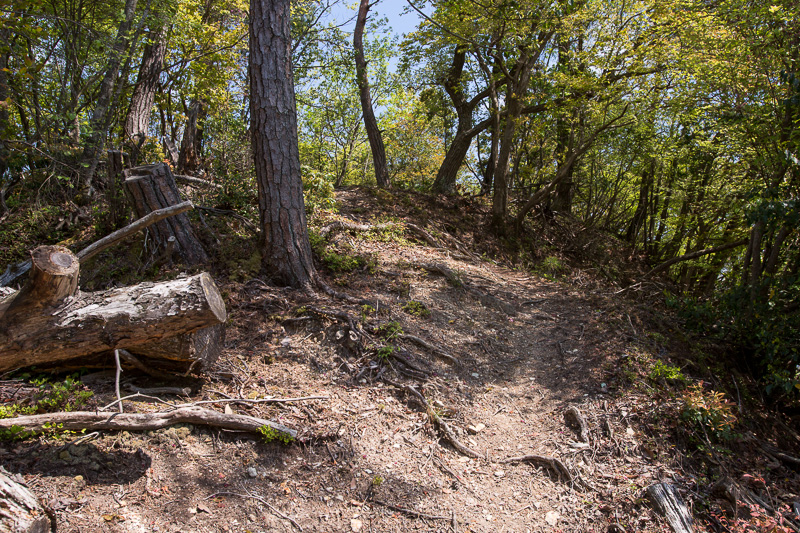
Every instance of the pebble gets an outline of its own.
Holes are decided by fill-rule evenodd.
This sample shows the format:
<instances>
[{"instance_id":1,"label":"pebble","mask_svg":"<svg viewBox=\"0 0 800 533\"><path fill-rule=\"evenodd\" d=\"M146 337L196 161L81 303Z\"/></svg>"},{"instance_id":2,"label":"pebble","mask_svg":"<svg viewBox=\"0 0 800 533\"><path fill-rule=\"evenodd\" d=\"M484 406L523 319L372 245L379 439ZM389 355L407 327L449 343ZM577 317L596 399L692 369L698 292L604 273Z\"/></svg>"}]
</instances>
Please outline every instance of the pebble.
<instances>
[{"instance_id":1,"label":"pebble","mask_svg":"<svg viewBox=\"0 0 800 533\"><path fill-rule=\"evenodd\" d=\"M471 376L475 378L479 378L480 376L480 374L478 373L472 373Z\"/></svg>"},{"instance_id":2,"label":"pebble","mask_svg":"<svg viewBox=\"0 0 800 533\"><path fill-rule=\"evenodd\" d=\"M247 473L250 478L254 478L258 477L258 473L255 467L250 467L247 469Z\"/></svg>"},{"instance_id":3,"label":"pebble","mask_svg":"<svg viewBox=\"0 0 800 533\"><path fill-rule=\"evenodd\" d=\"M486 428L486 426L482 423L478 423L473 426L468 426L467 428L470 433L475 434L479 433L480 432Z\"/></svg>"},{"instance_id":4,"label":"pebble","mask_svg":"<svg viewBox=\"0 0 800 533\"><path fill-rule=\"evenodd\" d=\"M363 522L361 520L355 519L351 519L350 523L351 529L352 532L356 533L360 532L363 526Z\"/></svg>"},{"instance_id":5,"label":"pebble","mask_svg":"<svg viewBox=\"0 0 800 533\"><path fill-rule=\"evenodd\" d=\"M498 470L494 472L494 475L499 478L504 477L505 474L504 471L500 470Z\"/></svg>"},{"instance_id":6,"label":"pebble","mask_svg":"<svg viewBox=\"0 0 800 533\"><path fill-rule=\"evenodd\" d=\"M546 513L545 517L545 521L550 525L554 527L557 524L560 517L559 513L554 511L550 511Z\"/></svg>"}]
</instances>

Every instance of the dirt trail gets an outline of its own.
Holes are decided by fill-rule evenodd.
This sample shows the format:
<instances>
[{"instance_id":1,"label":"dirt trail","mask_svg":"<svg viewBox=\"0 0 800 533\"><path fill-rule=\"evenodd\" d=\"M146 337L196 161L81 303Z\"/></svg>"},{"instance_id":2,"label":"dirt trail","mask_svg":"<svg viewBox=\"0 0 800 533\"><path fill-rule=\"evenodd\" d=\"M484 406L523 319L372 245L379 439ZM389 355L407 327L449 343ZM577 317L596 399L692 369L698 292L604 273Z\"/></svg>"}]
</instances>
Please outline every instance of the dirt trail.
<instances>
[{"instance_id":1,"label":"dirt trail","mask_svg":"<svg viewBox=\"0 0 800 533\"><path fill-rule=\"evenodd\" d=\"M60 531L363 531L471 531L476 532L603 531L616 522L631 531L668 531L667 526L640 501L642 488L656 481L692 483L677 472L671 455L658 452L664 445L638 428L636 412L647 407L648 398L610 394L615 385L604 380L623 354L607 352L608 337L638 333L633 319L628 333L608 311L614 304L597 296L582 295L564 284L428 245L388 243L347 232L339 236L356 252L378 258L371 270L334 278L341 290L381 303L373 310L324 299L314 300L255 281L225 286L231 318L225 357L206 381L197 384L192 399L324 396L329 399L274 405L229 405L235 411L273 419L300 430L300 443L263 443L243 434L180 427L146 434L107 434L77 447L53 440L2 445L2 464L13 472L20 472L36 494L56 511ZM379 342L396 348L391 356L384 356L364 338L350 342L346 322L305 311L302 319L282 322L303 306L346 311L368 329L391 323L454 356L458 366L406 339L383 337ZM482 459L467 457L440 438L429 417L408 392L386 382L383 378L417 388L464 445L482 454ZM530 453L558 458L574 477L574 481L540 464L498 462ZM587 444L565 423L564 412L572 405L581 410L590 431ZM113 377L92 382L98 405L113 397ZM445 264L463 284L455 283L421 265ZM356 199L344 199L343 215L355 218ZM149 384L145 377L135 376L136 385ZM410 357L411 367L392 356ZM425 306L407 307L411 299Z\"/></svg>"}]
</instances>

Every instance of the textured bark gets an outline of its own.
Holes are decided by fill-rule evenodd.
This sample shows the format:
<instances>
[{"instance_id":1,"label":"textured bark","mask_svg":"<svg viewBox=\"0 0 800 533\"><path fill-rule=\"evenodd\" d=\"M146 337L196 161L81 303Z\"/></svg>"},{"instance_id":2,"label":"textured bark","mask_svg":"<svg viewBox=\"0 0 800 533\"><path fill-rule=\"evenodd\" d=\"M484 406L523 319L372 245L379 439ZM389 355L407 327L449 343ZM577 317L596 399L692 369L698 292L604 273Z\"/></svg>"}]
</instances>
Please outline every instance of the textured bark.
<instances>
[{"instance_id":1,"label":"textured bark","mask_svg":"<svg viewBox=\"0 0 800 533\"><path fill-rule=\"evenodd\" d=\"M121 225L125 217L123 182L124 178L123 173L125 165L124 162L125 153L115 150L109 150L107 153L107 179L106 188L104 193L109 205L109 210L111 229L117 229Z\"/></svg>"},{"instance_id":2,"label":"textured bark","mask_svg":"<svg viewBox=\"0 0 800 533\"><path fill-rule=\"evenodd\" d=\"M51 518L43 508L37 499L26 486L11 479L5 470L0 466L0 531L18 533L48 533L55 530L55 524L51 522Z\"/></svg>"},{"instance_id":3,"label":"textured bark","mask_svg":"<svg viewBox=\"0 0 800 533\"><path fill-rule=\"evenodd\" d=\"M277 283L310 289L316 280L308 234L301 178L290 42L290 0L250 0L250 114L253 151L258 187L263 265Z\"/></svg>"},{"instance_id":4,"label":"textured bark","mask_svg":"<svg viewBox=\"0 0 800 533\"><path fill-rule=\"evenodd\" d=\"M148 44L145 46L136 84L132 95L129 109L124 126L124 140L128 143L133 165L137 165L140 148L146 140L150 118L150 114L154 103L159 79L163 66L167 42L166 38L167 24L161 24L155 31L151 31Z\"/></svg>"},{"instance_id":5,"label":"textured bark","mask_svg":"<svg viewBox=\"0 0 800 533\"><path fill-rule=\"evenodd\" d=\"M209 275L204 273L190 277L158 283L144 283L134 286L93 293L77 293L54 306L37 306L36 301L28 302L34 291L21 291L7 298L12 299L5 313L0 316L0 372L22 367L63 361L120 348L136 352L136 347L160 342L167 338L223 323L226 318L226 310L218 289ZM46 296L52 301L65 284L57 284L59 289ZM16 312L17 307L31 311L23 314ZM0 300L0 313L3 313L4 300ZM38 307L38 312L31 312Z\"/></svg>"},{"instance_id":6,"label":"textured bark","mask_svg":"<svg viewBox=\"0 0 800 533\"><path fill-rule=\"evenodd\" d=\"M177 167L180 172L185 172L192 173L196 171L199 165L199 152L198 148L200 135L199 124L200 117L203 105L201 101L194 99L190 105L186 124L181 144Z\"/></svg>"},{"instance_id":7,"label":"textured bark","mask_svg":"<svg viewBox=\"0 0 800 533\"><path fill-rule=\"evenodd\" d=\"M129 35L137 4L137 0L125 0L124 18L119 27L111 52L91 121L91 135L81 157L84 166L82 181L89 190L93 191L92 181L98 165L100 154L105 144L107 135L108 119L111 114L112 99L122 60L129 43Z\"/></svg>"},{"instance_id":8,"label":"textured bark","mask_svg":"<svg viewBox=\"0 0 800 533\"><path fill-rule=\"evenodd\" d=\"M357 17L353 40L355 51L356 75L365 127L372 153L375 172L378 187L385 188L390 187L390 183L385 152L385 148L373 109L368 78L367 63L365 59L363 48L363 34L370 5L368 0L361 0Z\"/></svg>"},{"instance_id":9,"label":"textured bark","mask_svg":"<svg viewBox=\"0 0 800 533\"><path fill-rule=\"evenodd\" d=\"M507 96L507 112L500 139L500 145L495 170L491 225L495 231L504 231L508 206L508 179L511 150L516 136L517 121L523 110L523 104L522 99L527 92L533 65L538 58L538 54L532 57L529 51L524 49L518 60L508 84Z\"/></svg>"},{"instance_id":10,"label":"textured bark","mask_svg":"<svg viewBox=\"0 0 800 533\"><path fill-rule=\"evenodd\" d=\"M138 167L124 171L126 177L124 185L139 219L152 212L180 204L181 200L173 175L165 163ZM162 253L168 250L170 237L175 237L175 249L189 265L201 264L209 262L208 255L194 233L187 215L179 214L153 224L150 229Z\"/></svg>"}]
</instances>

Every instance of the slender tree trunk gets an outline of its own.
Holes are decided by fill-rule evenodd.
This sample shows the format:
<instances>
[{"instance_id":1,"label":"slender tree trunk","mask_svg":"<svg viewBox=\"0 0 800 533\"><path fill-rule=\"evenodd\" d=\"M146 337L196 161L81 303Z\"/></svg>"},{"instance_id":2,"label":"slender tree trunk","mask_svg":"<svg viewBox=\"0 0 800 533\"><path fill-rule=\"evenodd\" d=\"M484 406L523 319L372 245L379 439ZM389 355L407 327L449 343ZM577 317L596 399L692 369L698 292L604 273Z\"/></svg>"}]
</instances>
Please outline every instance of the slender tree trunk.
<instances>
[{"instance_id":1,"label":"slender tree trunk","mask_svg":"<svg viewBox=\"0 0 800 533\"><path fill-rule=\"evenodd\" d=\"M136 9L137 0L125 0L124 19L120 24L111 52L108 65L101 86L100 91L91 121L91 134L82 155L82 180L84 185L89 191L93 191L92 181L98 165L100 155L104 147L107 136L107 119L111 112L111 107L114 90L123 56L129 44L129 35Z\"/></svg>"},{"instance_id":2,"label":"slender tree trunk","mask_svg":"<svg viewBox=\"0 0 800 533\"><path fill-rule=\"evenodd\" d=\"M310 290L316 279L308 236L300 169L295 98L292 71L290 33L290 0L250 0L250 115L253 151L258 188L261 229L260 243L264 268L272 274L275 281Z\"/></svg>"},{"instance_id":3,"label":"slender tree trunk","mask_svg":"<svg viewBox=\"0 0 800 533\"><path fill-rule=\"evenodd\" d=\"M0 106L0 132L4 132L8 131L9 116L8 109L5 103L9 96L8 77L8 69L9 51L0 52L0 102L4 102ZM8 163L10 151L6 145L5 134L0 133L0 187L4 187L0 195L0 215L7 213L7 207L5 203L5 174L8 167ZM0 29L0 42L6 43L10 32L7 27Z\"/></svg>"},{"instance_id":4,"label":"slender tree trunk","mask_svg":"<svg viewBox=\"0 0 800 533\"><path fill-rule=\"evenodd\" d=\"M649 166L642 174L638 202L633 216L628 226L625 236L625 241L635 244L637 236L647 216L647 201L650 190L652 186L654 169L656 160L652 160Z\"/></svg>"},{"instance_id":5,"label":"slender tree trunk","mask_svg":"<svg viewBox=\"0 0 800 533\"><path fill-rule=\"evenodd\" d=\"M124 127L124 140L128 145L132 166L138 166L139 152L147 137L151 111L154 103L160 75L162 70L166 51L166 41L167 23L162 23L158 28L152 31L148 42L145 46L136 84L131 99L130 107L127 115Z\"/></svg>"},{"instance_id":6,"label":"slender tree trunk","mask_svg":"<svg viewBox=\"0 0 800 533\"><path fill-rule=\"evenodd\" d=\"M199 126L200 117L203 105L200 100L193 98L190 104L189 110L180 149L177 168L179 172L192 174L196 171L199 165L198 148L200 131Z\"/></svg>"},{"instance_id":7,"label":"slender tree trunk","mask_svg":"<svg viewBox=\"0 0 800 533\"><path fill-rule=\"evenodd\" d=\"M383 140L374 114L371 97L367 71L367 63L365 59L363 48L363 34L366 23L368 11L370 7L369 0L361 0L357 17L353 40L353 44L355 49L356 79L358 86L365 127L371 148L377 184L381 188L387 188L391 186L389 177Z\"/></svg>"}]
</instances>

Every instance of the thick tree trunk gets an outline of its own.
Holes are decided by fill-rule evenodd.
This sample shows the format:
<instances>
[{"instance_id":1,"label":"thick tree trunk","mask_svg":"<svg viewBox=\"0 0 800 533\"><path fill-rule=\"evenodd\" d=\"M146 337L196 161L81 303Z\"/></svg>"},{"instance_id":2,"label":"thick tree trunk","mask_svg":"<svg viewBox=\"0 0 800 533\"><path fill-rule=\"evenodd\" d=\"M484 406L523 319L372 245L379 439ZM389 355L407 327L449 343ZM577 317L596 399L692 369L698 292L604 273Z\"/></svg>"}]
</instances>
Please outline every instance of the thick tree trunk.
<instances>
[{"instance_id":1,"label":"thick tree trunk","mask_svg":"<svg viewBox=\"0 0 800 533\"><path fill-rule=\"evenodd\" d=\"M167 29L167 24L161 24L155 31L151 31L148 44L145 46L136 84L132 95L129 109L124 126L124 138L130 152L133 166L138 165L139 152L147 137L151 111L154 103L159 79L163 66L167 41L166 37Z\"/></svg>"},{"instance_id":2,"label":"thick tree trunk","mask_svg":"<svg viewBox=\"0 0 800 533\"><path fill-rule=\"evenodd\" d=\"M55 530L54 524L51 522L51 518L28 488L19 482L12 480L7 471L0 466L0 531L18 533L48 533Z\"/></svg>"},{"instance_id":3,"label":"thick tree trunk","mask_svg":"<svg viewBox=\"0 0 800 533\"><path fill-rule=\"evenodd\" d=\"M32 254L31 276L22 290L0 299L0 372L27 366L55 363L120 348L128 349L136 353L163 354L164 348L147 349L147 345L155 345L175 336L224 323L226 316L224 303L211 277L206 273L159 283L144 283L134 286L93 293L76 293L79 264L78 258L62 247L45 246L36 249Z\"/></svg>"},{"instance_id":4,"label":"thick tree trunk","mask_svg":"<svg viewBox=\"0 0 800 533\"><path fill-rule=\"evenodd\" d=\"M174 177L166 164L160 163L155 165L142 166L124 171L125 178L124 185L139 219L153 211L181 203L180 193L177 188ZM174 237L174 249L190 265L201 264L209 262L208 255L194 233L187 215L180 214L161 221L149 228L162 253L170 249L170 237Z\"/></svg>"},{"instance_id":5,"label":"thick tree trunk","mask_svg":"<svg viewBox=\"0 0 800 533\"><path fill-rule=\"evenodd\" d=\"M275 281L296 287L311 288L316 279L308 236L301 177L290 41L290 0L250 0L250 49L249 64L252 143L258 187L261 233L260 241L264 268L271 273Z\"/></svg>"},{"instance_id":6,"label":"thick tree trunk","mask_svg":"<svg viewBox=\"0 0 800 533\"><path fill-rule=\"evenodd\" d=\"M365 128L372 152L376 178L378 187L387 188L391 186L386 161L385 148L373 109L367 71L367 63L365 59L363 48L363 34L366 23L368 11L370 7L369 0L361 0L354 32L353 42L355 50L356 80L358 85Z\"/></svg>"},{"instance_id":7,"label":"thick tree trunk","mask_svg":"<svg viewBox=\"0 0 800 533\"><path fill-rule=\"evenodd\" d=\"M137 4L137 0L125 0L124 18L119 27L111 52L108 65L103 79L91 121L91 134L81 158L84 168L82 172L82 180L84 185L89 191L93 191L92 181L98 165L100 154L105 144L107 135L108 119L111 113L111 106L114 90L122 60L129 43L129 35Z\"/></svg>"}]
</instances>

